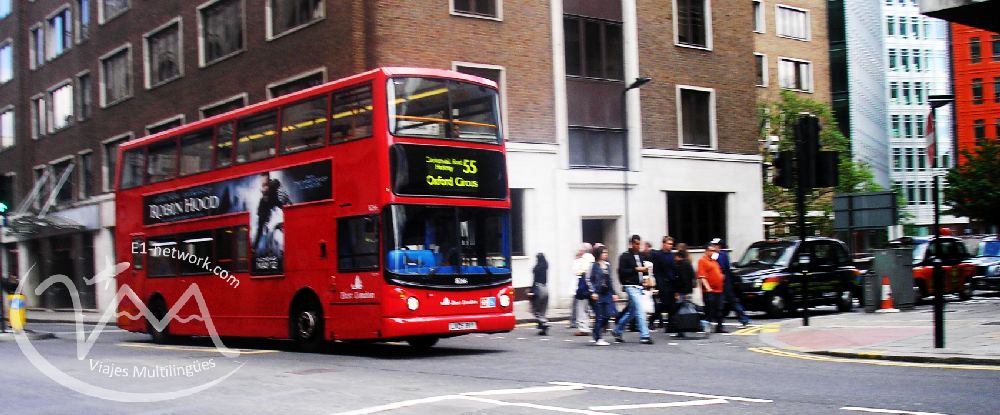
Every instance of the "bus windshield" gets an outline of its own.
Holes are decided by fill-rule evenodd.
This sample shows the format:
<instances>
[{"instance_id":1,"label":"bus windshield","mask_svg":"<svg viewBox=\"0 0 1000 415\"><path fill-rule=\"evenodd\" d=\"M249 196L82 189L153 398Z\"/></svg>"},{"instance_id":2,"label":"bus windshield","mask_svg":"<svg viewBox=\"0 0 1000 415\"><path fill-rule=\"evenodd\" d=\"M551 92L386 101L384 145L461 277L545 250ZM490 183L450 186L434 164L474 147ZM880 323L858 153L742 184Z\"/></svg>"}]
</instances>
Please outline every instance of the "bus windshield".
<instances>
[{"instance_id":1,"label":"bus windshield","mask_svg":"<svg viewBox=\"0 0 1000 415\"><path fill-rule=\"evenodd\" d=\"M477 274L484 275L510 274L510 259L508 250L507 211L500 209L465 207L445 207L402 205L393 205L388 208L386 228L387 253L386 270L399 275L423 276Z\"/></svg>"},{"instance_id":2,"label":"bus windshield","mask_svg":"<svg viewBox=\"0 0 1000 415\"><path fill-rule=\"evenodd\" d=\"M470 83L443 79L407 77L391 79L387 88L390 131L393 135L494 143L500 143L501 137L498 113L498 99L497 92L490 88Z\"/></svg>"}]
</instances>

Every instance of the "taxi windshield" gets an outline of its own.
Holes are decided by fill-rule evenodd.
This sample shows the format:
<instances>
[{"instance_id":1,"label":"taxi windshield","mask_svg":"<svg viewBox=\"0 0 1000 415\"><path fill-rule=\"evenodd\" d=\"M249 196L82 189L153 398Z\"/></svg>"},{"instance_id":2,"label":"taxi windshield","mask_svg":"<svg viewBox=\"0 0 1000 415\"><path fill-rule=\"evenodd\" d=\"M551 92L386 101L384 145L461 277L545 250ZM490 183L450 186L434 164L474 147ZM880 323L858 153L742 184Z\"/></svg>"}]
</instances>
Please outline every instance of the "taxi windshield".
<instances>
[{"instance_id":1,"label":"taxi windshield","mask_svg":"<svg viewBox=\"0 0 1000 415\"><path fill-rule=\"evenodd\" d=\"M762 243L752 245L745 253L736 265L738 267L745 267L757 265L764 266L772 266L783 267L788 265L793 255L795 246L791 243L779 242L773 243Z\"/></svg>"}]
</instances>

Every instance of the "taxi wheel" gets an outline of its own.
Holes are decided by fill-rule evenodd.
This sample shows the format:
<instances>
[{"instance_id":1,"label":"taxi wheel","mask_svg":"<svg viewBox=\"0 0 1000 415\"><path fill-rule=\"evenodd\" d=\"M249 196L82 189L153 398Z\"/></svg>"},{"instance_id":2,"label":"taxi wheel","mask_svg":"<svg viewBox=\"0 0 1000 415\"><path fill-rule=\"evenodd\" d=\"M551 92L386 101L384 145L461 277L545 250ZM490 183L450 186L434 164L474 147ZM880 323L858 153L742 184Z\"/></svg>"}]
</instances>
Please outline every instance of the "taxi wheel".
<instances>
[{"instance_id":1,"label":"taxi wheel","mask_svg":"<svg viewBox=\"0 0 1000 415\"><path fill-rule=\"evenodd\" d=\"M959 293L959 299L962 301L966 301L972 298L974 293L974 289L971 281L967 280L964 284L962 289Z\"/></svg>"},{"instance_id":2,"label":"taxi wheel","mask_svg":"<svg viewBox=\"0 0 1000 415\"><path fill-rule=\"evenodd\" d=\"M435 346L439 339L438 337L415 337L407 340L407 343L412 347L419 350L425 350Z\"/></svg>"},{"instance_id":3,"label":"taxi wheel","mask_svg":"<svg viewBox=\"0 0 1000 415\"><path fill-rule=\"evenodd\" d=\"M787 309L787 301L781 293L773 293L768 298L766 309L767 317L775 318L779 318L783 316Z\"/></svg>"},{"instance_id":4,"label":"taxi wheel","mask_svg":"<svg viewBox=\"0 0 1000 415\"><path fill-rule=\"evenodd\" d=\"M849 312L853 309L853 305L854 297L852 291L848 289L844 289L839 293L838 298L837 308L839 312Z\"/></svg>"}]
</instances>

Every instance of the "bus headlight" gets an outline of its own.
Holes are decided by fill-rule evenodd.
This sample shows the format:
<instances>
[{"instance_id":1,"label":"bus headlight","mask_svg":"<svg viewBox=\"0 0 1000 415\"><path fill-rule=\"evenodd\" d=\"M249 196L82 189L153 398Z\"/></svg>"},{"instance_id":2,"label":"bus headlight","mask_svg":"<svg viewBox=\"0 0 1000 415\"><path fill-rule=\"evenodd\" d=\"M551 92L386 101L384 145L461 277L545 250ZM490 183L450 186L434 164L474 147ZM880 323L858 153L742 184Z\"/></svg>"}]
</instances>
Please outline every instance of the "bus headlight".
<instances>
[{"instance_id":1,"label":"bus headlight","mask_svg":"<svg viewBox=\"0 0 1000 415\"><path fill-rule=\"evenodd\" d=\"M500 306L503 307L509 307L511 302L510 298L511 297L506 294L502 294L498 296Z\"/></svg>"},{"instance_id":2,"label":"bus headlight","mask_svg":"<svg viewBox=\"0 0 1000 415\"><path fill-rule=\"evenodd\" d=\"M407 308L411 311L416 311L419 307L419 300L415 297L410 296L407 300Z\"/></svg>"}]
</instances>

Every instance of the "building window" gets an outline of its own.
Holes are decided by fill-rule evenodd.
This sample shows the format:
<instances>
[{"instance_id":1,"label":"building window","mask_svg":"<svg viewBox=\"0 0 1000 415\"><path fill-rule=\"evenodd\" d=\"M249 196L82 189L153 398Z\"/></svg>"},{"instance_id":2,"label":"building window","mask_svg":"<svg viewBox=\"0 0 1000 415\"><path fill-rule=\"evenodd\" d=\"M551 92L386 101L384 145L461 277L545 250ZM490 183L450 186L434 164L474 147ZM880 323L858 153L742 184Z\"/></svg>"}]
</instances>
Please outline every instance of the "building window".
<instances>
[{"instance_id":1,"label":"building window","mask_svg":"<svg viewBox=\"0 0 1000 415\"><path fill-rule=\"evenodd\" d=\"M910 138L914 137L912 125L912 115L903 115L904 138Z\"/></svg>"},{"instance_id":2,"label":"building window","mask_svg":"<svg viewBox=\"0 0 1000 415\"><path fill-rule=\"evenodd\" d=\"M765 87L768 85L767 68L767 64L766 55L755 53L756 82L756 86Z\"/></svg>"},{"instance_id":3,"label":"building window","mask_svg":"<svg viewBox=\"0 0 1000 415\"><path fill-rule=\"evenodd\" d=\"M8 82L13 78L13 47L11 41L6 41L0 44L0 84Z\"/></svg>"},{"instance_id":4,"label":"building window","mask_svg":"<svg viewBox=\"0 0 1000 415\"><path fill-rule=\"evenodd\" d=\"M202 119L211 117L216 115L221 114L243 107L247 105L247 98L246 94L241 94L241 95L202 107L199 111Z\"/></svg>"},{"instance_id":5,"label":"building window","mask_svg":"<svg viewBox=\"0 0 1000 415\"><path fill-rule=\"evenodd\" d=\"M979 119L980 120L975 120L973 126L974 138L976 145L981 146L985 143L986 135L986 131L985 120Z\"/></svg>"},{"instance_id":6,"label":"building window","mask_svg":"<svg viewBox=\"0 0 1000 415\"><path fill-rule=\"evenodd\" d=\"M894 71L898 70L898 51L895 49L889 49L888 55L889 67L890 71Z\"/></svg>"},{"instance_id":7,"label":"building window","mask_svg":"<svg viewBox=\"0 0 1000 415\"><path fill-rule=\"evenodd\" d=\"M762 0L753 0L753 16L754 32L762 33L766 33L766 28L764 8Z\"/></svg>"},{"instance_id":8,"label":"building window","mask_svg":"<svg viewBox=\"0 0 1000 415\"><path fill-rule=\"evenodd\" d=\"M903 170L903 164L902 149L898 148L892 148L892 167L893 171L899 172Z\"/></svg>"},{"instance_id":9,"label":"building window","mask_svg":"<svg viewBox=\"0 0 1000 415\"><path fill-rule=\"evenodd\" d=\"M971 63L979 63L981 60L981 43L979 37L972 37L969 44L970 52L970 59Z\"/></svg>"},{"instance_id":10,"label":"building window","mask_svg":"<svg viewBox=\"0 0 1000 415\"><path fill-rule=\"evenodd\" d=\"M107 22L122 14L130 8L130 0L99 0L99 19L102 24Z\"/></svg>"},{"instance_id":11,"label":"building window","mask_svg":"<svg viewBox=\"0 0 1000 415\"><path fill-rule=\"evenodd\" d=\"M13 108L8 108L0 112L0 150L2 150L14 146L16 143L15 139L14 112Z\"/></svg>"},{"instance_id":12,"label":"building window","mask_svg":"<svg viewBox=\"0 0 1000 415\"><path fill-rule=\"evenodd\" d=\"M181 25L180 20L175 20L155 32L145 36L146 60L146 88L152 88L178 78L182 75L182 54Z\"/></svg>"},{"instance_id":13,"label":"building window","mask_svg":"<svg viewBox=\"0 0 1000 415\"><path fill-rule=\"evenodd\" d=\"M667 191L667 199L668 233L679 241L686 241L692 246L701 246L714 238L725 238L727 226L727 211L726 207L727 193Z\"/></svg>"},{"instance_id":14,"label":"building window","mask_svg":"<svg viewBox=\"0 0 1000 415\"><path fill-rule=\"evenodd\" d=\"M807 10L799 9L781 5L776 5L776 31L778 36L786 37L803 40L810 40L810 35L809 14Z\"/></svg>"},{"instance_id":15,"label":"building window","mask_svg":"<svg viewBox=\"0 0 1000 415\"><path fill-rule=\"evenodd\" d=\"M891 104L899 104L899 82L893 81L890 82L889 91L890 95L889 102Z\"/></svg>"},{"instance_id":16,"label":"building window","mask_svg":"<svg viewBox=\"0 0 1000 415\"><path fill-rule=\"evenodd\" d=\"M0 200L9 205L9 209L13 209L16 205L14 198L16 194L14 187L15 183L15 175L12 173L7 173L0 176ZM7 268L10 269L17 269L15 268Z\"/></svg>"},{"instance_id":17,"label":"building window","mask_svg":"<svg viewBox=\"0 0 1000 415\"><path fill-rule=\"evenodd\" d=\"M524 199L525 189L516 189L512 188L510 191L511 202L510 215L510 229L511 251L511 256L525 256L526 252L524 245Z\"/></svg>"},{"instance_id":18,"label":"building window","mask_svg":"<svg viewBox=\"0 0 1000 415\"><path fill-rule=\"evenodd\" d=\"M146 126L145 130L147 135L151 135L178 127L184 124L184 115L177 115L161 121Z\"/></svg>"},{"instance_id":19,"label":"building window","mask_svg":"<svg viewBox=\"0 0 1000 415\"><path fill-rule=\"evenodd\" d=\"M92 81L89 73L85 73L77 76L76 81L76 89L77 95L76 99L77 111L77 116L79 121L84 121L90 118L92 113Z\"/></svg>"},{"instance_id":20,"label":"building window","mask_svg":"<svg viewBox=\"0 0 1000 415\"><path fill-rule=\"evenodd\" d=\"M681 147L713 148L715 140L715 113L714 90L710 89L678 86L677 91L679 128Z\"/></svg>"},{"instance_id":21,"label":"building window","mask_svg":"<svg viewBox=\"0 0 1000 415\"><path fill-rule=\"evenodd\" d=\"M710 0L674 0L675 10L675 42L678 44L706 48L710 50L712 46L711 31L711 13Z\"/></svg>"},{"instance_id":22,"label":"building window","mask_svg":"<svg viewBox=\"0 0 1000 415\"><path fill-rule=\"evenodd\" d=\"M913 148L906 148L905 151L905 171L914 171L916 166L915 156Z\"/></svg>"},{"instance_id":23,"label":"building window","mask_svg":"<svg viewBox=\"0 0 1000 415\"><path fill-rule=\"evenodd\" d=\"M201 65L204 66L219 61L244 50L244 8L243 0L220 0L201 8L199 13L201 30L200 35Z\"/></svg>"},{"instance_id":24,"label":"building window","mask_svg":"<svg viewBox=\"0 0 1000 415\"><path fill-rule=\"evenodd\" d=\"M118 149L120 145L132 139L132 134L130 133L107 140L103 144L103 156L104 160L103 171L103 190L106 192L113 190L113 183L116 172L118 156Z\"/></svg>"},{"instance_id":25,"label":"building window","mask_svg":"<svg viewBox=\"0 0 1000 415\"><path fill-rule=\"evenodd\" d=\"M47 110L46 99L43 95L32 99L31 112L31 134L32 138L36 139L44 135L47 130L47 124L46 120Z\"/></svg>"},{"instance_id":26,"label":"building window","mask_svg":"<svg viewBox=\"0 0 1000 415\"><path fill-rule=\"evenodd\" d=\"M77 0L77 40L78 42L89 38L90 22L90 0Z\"/></svg>"},{"instance_id":27,"label":"building window","mask_svg":"<svg viewBox=\"0 0 1000 415\"><path fill-rule=\"evenodd\" d=\"M902 104L909 105L914 103L912 99L910 86L910 82L902 82L901 86L902 96Z\"/></svg>"},{"instance_id":28,"label":"building window","mask_svg":"<svg viewBox=\"0 0 1000 415\"><path fill-rule=\"evenodd\" d=\"M52 165L52 176L50 176L50 186L57 185L63 176L68 174L67 178L58 189L55 200L56 204L63 204L73 202L75 181L74 178L74 167L71 159L66 160Z\"/></svg>"},{"instance_id":29,"label":"building window","mask_svg":"<svg viewBox=\"0 0 1000 415\"><path fill-rule=\"evenodd\" d=\"M93 152L87 152L80 155L79 160L79 177L80 181L79 190L79 199L85 199L94 194L93 189L94 178L93 173Z\"/></svg>"},{"instance_id":30,"label":"building window","mask_svg":"<svg viewBox=\"0 0 1000 415\"><path fill-rule=\"evenodd\" d=\"M611 168L624 168L626 151L624 132L620 130L610 129L579 127L569 127L569 162L572 167Z\"/></svg>"},{"instance_id":31,"label":"building window","mask_svg":"<svg viewBox=\"0 0 1000 415\"><path fill-rule=\"evenodd\" d=\"M268 37L273 37L324 18L324 2L319 0L270 0L269 3L268 25L269 30Z\"/></svg>"},{"instance_id":32,"label":"building window","mask_svg":"<svg viewBox=\"0 0 1000 415\"><path fill-rule=\"evenodd\" d=\"M891 115L891 124L890 122L891 130L891 134L892 138L900 138L901 130L901 120L900 115Z\"/></svg>"},{"instance_id":33,"label":"building window","mask_svg":"<svg viewBox=\"0 0 1000 415\"><path fill-rule=\"evenodd\" d=\"M51 106L50 111L50 131L54 132L70 126L74 120L74 99L73 84L68 81L63 85L58 87L50 92L49 101Z\"/></svg>"},{"instance_id":34,"label":"building window","mask_svg":"<svg viewBox=\"0 0 1000 415\"><path fill-rule=\"evenodd\" d=\"M31 54L30 59L31 69L37 68L43 65L45 61L45 36L43 26L38 25L30 30Z\"/></svg>"},{"instance_id":35,"label":"building window","mask_svg":"<svg viewBox=\"0 0 1000 415\"><path fill-rule=\"evenodd\" d=\"M1000 34L992 34L991 38L992 60L995 61L1000 61Z\"/></svg>"},{"instance_id":36,"label":"building window","mask_svg":"<svg viewBox=\"0 0 1000 415\"><path fill-rule=\"evenodd\" d=\"M890 37L894 37L896 34L896 24L895 17L893 16L888 16L886 25L887 31L887 35Z\"/></svg>"},{"instance_id":37,"label":"building window","mask_svg":"<svg viewBox=\"0 0 1000 415\"><path fill-rule=\"evenodd\" d=\"M9 0L0 0L0 19L2 19L6 17L10 14L11 10L11 1Z\"/></svg>"},{"instance_id":38,"label":"building window","mask_svg":"<svg viewBox=\"0 0 1000 415\"><path fill-rule=\"evenodd\" d=\"M131 50L128 45L101 58L100 61L101 77L103 85L101 92L101 102L103 108L114 104L129 98L132 94L130 66L131 56Z\"/></svg>"},{"instance_id":39,"label":"building window","mask_svg":"<svg viewBox=\"0 0 1000 415\"><path fill-rule=\"evenodd\" d=\"M300 75L292 78L268 85L267 90L269 98L274 98L309 88L324 83L325 73L324 69L304 75Z\"/></svg>"},{"instance_id":40,"label":"building window","mask_svg":"<svg viewBox=\"0 0 1000 415\"><path fill-rule=\"evenodd\" d=\"M619 80L624 79L623 64L622 27L620 23L566 16L564 20L565 49L566 53L566 75Z\"/></svg>"},{"instance_id":41,"label":"building window","mask_svg":"<svg viewBox=\"0 0 1000 415\"><path fill-rule=\"evenodd\" d=\"M812 92L812 69L811 62L782 58L779 61L778 73L779 79L779 84L782 88L808 92Z\"/></svg>"},{"instance_id":42,"label":"building window","mask_svg":"<svg viewBox=\"0 0 1000 415\"><path fill-rule=\"evenodd\" d=\"M501 0L452 0L452 9L455 14L469 15L481 17L499 18L500 17L498 4Z\"/></svg>"},{"instance_id":43,"label":"building window","mask_svg":"<svg viewBox=\"0 0 1000 415\"><path fill-rule=\"evenodd\" d=\"M48 34L47 41L48 49L47 58L52 59L61 55L72 46L72 38L73 22L70 9L67 7L48 18L47 23L48 27L47 34Z\"/></svg>"},{"instance_id":44,"label":"building window","mask_svg":"<svg viewBox=\"0 0 1000 415\"><path fill-rule=\"evenodd\" d=\"M978 105L983 104L983 82L982 78L976 78L972 80L971 88L972 90L972 99L974 105Z\"/></svg>"}]
</instances>

